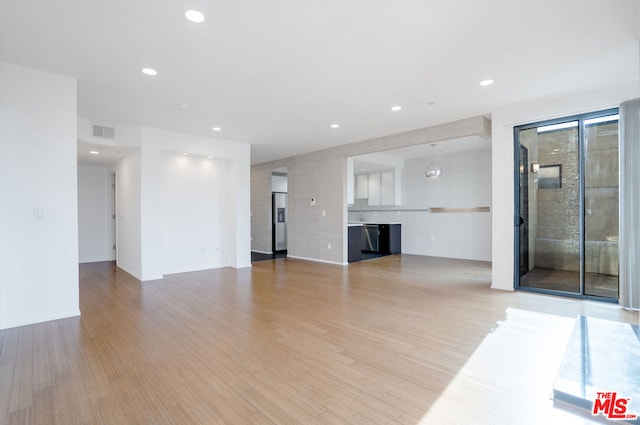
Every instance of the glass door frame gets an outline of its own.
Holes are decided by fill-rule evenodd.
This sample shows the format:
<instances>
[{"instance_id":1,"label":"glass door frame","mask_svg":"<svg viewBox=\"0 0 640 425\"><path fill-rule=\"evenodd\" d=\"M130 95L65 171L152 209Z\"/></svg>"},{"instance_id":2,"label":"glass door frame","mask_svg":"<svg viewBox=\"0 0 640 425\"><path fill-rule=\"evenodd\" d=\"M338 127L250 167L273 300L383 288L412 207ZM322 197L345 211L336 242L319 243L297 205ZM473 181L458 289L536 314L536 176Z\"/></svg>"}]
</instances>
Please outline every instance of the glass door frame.
<instances>
[{"instance_id":1,"label":"glass door frame","mask_svg":"<svg viewBox=\"0 0 640 425\"><path fill-rule=\"evenodd\" d=\"M513 237L514 243L514 289L552 295L559 295L567 297L594 300L603 302L618 303L618 298L609 298L590 295L585 295L585 212L584 208L585 196L585 168L587 151L585 138L586 130L585 121L596 118L619 114L619 107L604 110L552 119L518 126L514 126L514 233ZM580 289L578 293L557 290L520 286L520 219L521 215L520 204L520 131L535 128L578 121L579 183L580 196L579 201L579 221L580 225L579 234L579 271Z\"/></svg>"}]
</instances>

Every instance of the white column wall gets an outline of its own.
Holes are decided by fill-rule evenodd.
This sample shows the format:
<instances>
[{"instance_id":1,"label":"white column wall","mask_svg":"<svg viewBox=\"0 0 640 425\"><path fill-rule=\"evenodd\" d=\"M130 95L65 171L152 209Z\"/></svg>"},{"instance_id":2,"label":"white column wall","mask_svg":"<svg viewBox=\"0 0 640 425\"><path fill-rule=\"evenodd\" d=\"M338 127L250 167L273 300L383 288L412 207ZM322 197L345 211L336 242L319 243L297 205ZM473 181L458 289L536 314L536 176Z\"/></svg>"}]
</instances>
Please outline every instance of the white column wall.
<instances>
[{"instance_id":1,"label":"white column wall","mask_svg":"<svg viewBox=\"0 0 640 425\"><path fill-rule=\"evenodd\" d=\"M79 315L77 186L76 103L76 83L74 79L40 71L0 61L0 212L0 329Z\"/></svg>"},{"instance_id":2,"label":"white column wall","mask_svg":"<svg viewBox=\"0 0 640 425\"><path fill-rule=\"evenodd\" d=\"M136 278L142 281L141 242L141 157L140 149L136 148L118 163L116 170L116 188L117 240L116 261L118 266Z\"/></svg>"}]
</instances>

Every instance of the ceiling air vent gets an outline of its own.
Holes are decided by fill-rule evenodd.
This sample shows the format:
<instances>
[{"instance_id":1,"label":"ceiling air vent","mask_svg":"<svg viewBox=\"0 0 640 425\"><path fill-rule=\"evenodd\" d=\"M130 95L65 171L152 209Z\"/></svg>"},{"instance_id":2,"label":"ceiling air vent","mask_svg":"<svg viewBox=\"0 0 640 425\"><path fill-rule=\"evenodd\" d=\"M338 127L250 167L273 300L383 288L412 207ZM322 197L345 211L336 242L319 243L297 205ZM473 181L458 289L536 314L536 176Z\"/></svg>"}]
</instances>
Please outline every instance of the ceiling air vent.
<instances>
[{"instance_id":1,"label":"ceiling air vent","mask_svg":"<svg viewBox=\"0 0 640 425\"><path fill-rule=\"evenodd\" d=\"M93 136L96 137L106 138L110 139L114 139L114 128L112 127L104 126L96 124L93 124Z\"/></svg>"}]
</instances>

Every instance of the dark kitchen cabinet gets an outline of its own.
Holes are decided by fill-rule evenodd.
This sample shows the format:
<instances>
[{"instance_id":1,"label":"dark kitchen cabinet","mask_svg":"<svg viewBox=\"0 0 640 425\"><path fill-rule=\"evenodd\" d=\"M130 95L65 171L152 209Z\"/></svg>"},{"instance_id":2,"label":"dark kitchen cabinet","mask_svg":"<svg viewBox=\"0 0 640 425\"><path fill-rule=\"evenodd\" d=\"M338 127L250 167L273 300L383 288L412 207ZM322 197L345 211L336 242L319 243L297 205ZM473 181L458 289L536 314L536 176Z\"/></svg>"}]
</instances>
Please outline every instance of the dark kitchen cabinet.
<instances>
[{"instance_id":1,"label":"dark kitchen cabinet","mask_svg":"<svg viewBox=\"0 0 640 425\"><path fill-rule=\"evenodd\" d=\"M378 224L379 234L379 252L382 254L397 254L401 253L401 224Z\"/></svg>"},{"instance_id":2,"label":"dark kitchen cabinet","mask_svg":"<svg viewBox=\"0 0 640 425\"><path fill-rule=\"evenodd\" d=\"M356 262L361 260L362 243L362 238L363 226L348 226L348 263Z\"/></svg>"}]
</instances>

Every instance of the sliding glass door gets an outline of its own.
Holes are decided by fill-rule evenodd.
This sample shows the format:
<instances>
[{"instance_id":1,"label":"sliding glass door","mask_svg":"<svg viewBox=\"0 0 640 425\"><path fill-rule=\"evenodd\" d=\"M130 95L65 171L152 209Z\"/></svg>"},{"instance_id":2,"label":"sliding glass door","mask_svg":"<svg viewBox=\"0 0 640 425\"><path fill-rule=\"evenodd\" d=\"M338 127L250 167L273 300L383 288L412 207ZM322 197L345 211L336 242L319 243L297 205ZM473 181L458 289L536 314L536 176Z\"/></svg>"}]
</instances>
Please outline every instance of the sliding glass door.
<instances>
[{"instance_id":1,"label":"sliding glass door","mask_svg":"<svg viewBox=\"0 0 640 425\"><path fill-rule=\"evenodd\" d=\"M618 257L617 253L618 219L618 138L616 110L521 126L515 129L516 153L516 228L515 237L517 270L516 279L518 289L566 294L572 296L591 296L615 300L618 296Z\"/></svg>"},{"instance_id":2,"label":"sliding glass door","mask_svg":"<svg viewBox=\"0 0 640 425\"><path fill-rule=\"evenodd\" d=\"M585 256L584 295L612 298L618 299L618 269L619 257L618 253L619 205L619 153L618 149L619 137L617 115L585 120L585 161L584 224Z\"/></svg>"}]
</instances>

